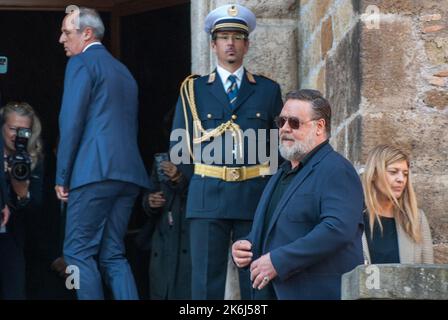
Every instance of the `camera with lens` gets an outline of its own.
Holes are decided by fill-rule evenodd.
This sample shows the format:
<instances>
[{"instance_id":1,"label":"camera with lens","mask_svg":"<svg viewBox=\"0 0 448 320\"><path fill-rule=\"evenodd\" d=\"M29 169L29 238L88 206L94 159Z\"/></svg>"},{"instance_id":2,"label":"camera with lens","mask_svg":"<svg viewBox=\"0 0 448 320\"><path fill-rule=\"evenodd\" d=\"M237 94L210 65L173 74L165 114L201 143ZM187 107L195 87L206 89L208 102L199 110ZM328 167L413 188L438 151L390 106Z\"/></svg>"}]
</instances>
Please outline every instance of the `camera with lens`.
<instances>
[{"instance_id":1,"label":"camera with lens","mask_svg":"<svg viewBox=\"0 0 448 320\"><path fill-rule=\"evenodd\" d=\"M31 129L27 128L17 128L17 132L15 140L15 153L9 156L7 160L8 165L11 169L10 173L14 179L21 181L28 180L31 174L31 158L27 151L28 141L32 133Z\"/></svg>"}]
</instances>

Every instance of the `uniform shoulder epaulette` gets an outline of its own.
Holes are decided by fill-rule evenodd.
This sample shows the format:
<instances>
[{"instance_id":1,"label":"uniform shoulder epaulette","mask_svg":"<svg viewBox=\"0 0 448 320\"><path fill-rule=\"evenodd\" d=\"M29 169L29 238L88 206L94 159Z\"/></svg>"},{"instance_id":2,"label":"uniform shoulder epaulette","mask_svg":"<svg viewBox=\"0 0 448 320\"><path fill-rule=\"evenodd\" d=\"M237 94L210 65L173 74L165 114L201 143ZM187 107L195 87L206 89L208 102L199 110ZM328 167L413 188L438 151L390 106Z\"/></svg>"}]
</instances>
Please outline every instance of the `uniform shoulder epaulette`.
<instances>
[{"instance_id":1,"label":"uniform shoulder epaulette","mask_svg":"<svg viewBox=\"0 0 448 320\"><path fill-rule=\"evenodd\" d=\"M207 83L209 84L213 83L216 79L216 72L213 72L208 75L208 79Z\"/></svg>"},{"instance_id":2,"label":"uniform shoulder epaulette","mask_svg":"<svg viewBox=\"0 0 448 320\"><path fill-rule=\"evenodd\" d=\"M246 70L246 75L249 82L253 84L256 84L256 81L253 75L253 74Z\"/></svg>"},{"instance_id":3,"label":"uniform shoulder epaulette","mask_svg":"<svg viewBox=\"0 0 448 320\"><path fill-rule=\"evenodd\" d=\"M190 80L195 80L199 78L200 77L202 76L196 74L192 74L188 76L183 80L182 84L183 83L187 83Z\"/></svg>"},{"instance_id":4,"label":"uniform shoulder epaulette","mask_svg":"<svg viewBox=\"0 0 448 320\"><path fill-rule=\"evenodd\" d=\"M188 76L182 81L182 83L180 87L181 95L188 91L188 89L189 85L193 84L195 80L201 77L201 76L196 74L192 74Z\"/></svg>"},{"instance_id":5,"label":"uniform shoulder epaulette","mask_svg":"<svg viewBox=\"0 0 448 320\"><path fill-rule=\"evenodd\" d=\"M194 79L194 80L201 77L201 75L196 74L192 74L190 75L185 79Z\"/></svg>"}]
</instances>

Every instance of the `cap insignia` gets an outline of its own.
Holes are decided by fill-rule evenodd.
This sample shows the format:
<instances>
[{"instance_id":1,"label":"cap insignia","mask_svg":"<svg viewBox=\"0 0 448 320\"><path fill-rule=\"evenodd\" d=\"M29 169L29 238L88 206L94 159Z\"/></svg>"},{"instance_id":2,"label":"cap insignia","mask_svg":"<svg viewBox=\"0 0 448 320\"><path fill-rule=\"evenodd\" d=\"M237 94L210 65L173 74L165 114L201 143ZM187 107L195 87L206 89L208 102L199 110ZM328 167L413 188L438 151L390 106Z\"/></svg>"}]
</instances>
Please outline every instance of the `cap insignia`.
<instances>
[{"instance_id":1,"label":"cap insignia","mask_svg":"<svg viewBox=\"0 0 448 320\"><path fill-rule=\"evenodd\" d=\"M229 7L228 12L229 16L234 17L236 17L238 14L238 8L236 6L232 5L233 6Z\"/></svg>"}]
</instances>

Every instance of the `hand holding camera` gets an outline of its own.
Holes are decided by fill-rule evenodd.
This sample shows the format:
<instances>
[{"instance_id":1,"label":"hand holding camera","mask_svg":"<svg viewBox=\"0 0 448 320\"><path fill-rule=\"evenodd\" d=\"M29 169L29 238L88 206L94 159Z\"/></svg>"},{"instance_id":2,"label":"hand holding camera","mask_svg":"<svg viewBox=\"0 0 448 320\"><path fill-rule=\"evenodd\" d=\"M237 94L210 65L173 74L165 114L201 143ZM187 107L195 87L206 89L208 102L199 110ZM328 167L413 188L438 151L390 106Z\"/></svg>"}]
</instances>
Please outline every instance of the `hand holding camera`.
<instances>
[{"instance_id":1,"label":"hand holding camera","mask_svg":"<svg viewBox=\"0 0 448 320\"><path fill-rule=\"evenodd\" d=\"M181 175L180 170L179 172L177 168L171 161L170 163L168 153L157 153L154 157L155 159L157 172L159 181L161 182L165 182L169 180L173 182L177 182L179 179Z\"/></svg>"},{"instance_id":2,"label":"hand holding camera","mask_svg":"<svg viewBox=\"0 0 448 320\"><path fill-rule=\"evenodd\" d=\"M25 181L29 179L31 174L31 158L27 150L28 141L32 133L31 129L27 128L17 128L17 132L15 140L15 152L9 156L8 155L7 162L8 167L10 170L10 174L12 178L18 181Z\"/></svg>"},{"instance_id":3,"label":"hand holding camera","mask_svg":"<svg viewBox=\"0 0 448 320\"><path fill-rule=\"evenodd\" d=\"M169 180L169 177L167 176L162 168L162 163L168 161L169 157L168 158L168 153L156 153L154 156L155 164L157 175L159 182L165 182Z\"/></svg>"}]
</instances>

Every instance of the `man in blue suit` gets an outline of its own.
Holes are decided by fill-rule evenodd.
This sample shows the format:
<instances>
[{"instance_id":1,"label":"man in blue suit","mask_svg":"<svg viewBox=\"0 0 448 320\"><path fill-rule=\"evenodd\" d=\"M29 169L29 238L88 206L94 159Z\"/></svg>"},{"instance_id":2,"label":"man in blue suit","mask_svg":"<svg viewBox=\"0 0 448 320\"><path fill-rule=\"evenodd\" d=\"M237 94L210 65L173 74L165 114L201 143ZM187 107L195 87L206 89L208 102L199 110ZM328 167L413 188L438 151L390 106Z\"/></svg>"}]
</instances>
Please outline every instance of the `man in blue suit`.
<instances>
[{"instance_id":1,"label":"man in blue suit","mask_svg":"<svg viewBox=\"0 0 448 320\"><path fill-rule=\"evenodd\" d=\"M212 36L211 47L217 58L218 66L210 75L186 80L182 88L173 124L173 134L177 131L185 132L184 138L191 142L191 154L194 164L194 173L191 177L187 202L187 216L190 220L190 232L192 263L192 299L224 299L228 256L230 242L245 236L250 230L256 206L268 179L270 165L276 169L275 164L264 164L258 151L262 149L269 151L270 139L260 139L258 133L263 130L270 136L270 129L275 130L274 117L280 112L282 105L280 88L277 83L264 77L252 74L243 67L243 59L249 48L248 34L255 28L255 15L247 8L237 5L225 5L210 12L206 19L206 32ZM241 269L239 274L241 298L250 299L250 285L249 272ZM245 140L239 134L252 129L253 137ZM172 162L178 140L172 139ZM191 155L187 150L182 154L189 160Z\"/></svg>"},{"instance_id":2,"label":"man in blue suit","mask_svg":"<svg viewBox=\"0 0 448 320\"><path fill-rule=\"evenodd\" d=\"M102 279L97 264L97 260L106 283L111 289L114 299L139 299L130 267L124 255L124 239L133 205L141 187L148 187L149 181L137 145L138 116L137 85L127 68L113 57L100 42L104 33L104 26L96 10L81 8L66 15L63 21L60 42L64 47L69 60L66 69L63 100L59 119L60 135L57 158L56 191L58 198L63 201L68 201L64 247L64 257L69 265L73 265L79 268L80 284L77 294L79 299L103 299Z\"/></svg>"},{"instance_id":3,"label":"man in blue suit","mask_svg":"<svg viewBox=\"0 0 448 320\"><path fill-rule=\"evenodd\" d=\"M363 228L362 212L363 208L363 196L362 187L356 171L350 162L333 150L328 141L331 130L331 109L328 101L321 96L320 92L313 90L301 90L289 93L286 97L287 100L276 122L280 130L280 154L287 160L265 188L256 212L252 229L246 239L237 241L232 245L232 253L235 264L241 268L250 268L254 296L259 299L340 299L341 275L351 270L363 262L361 239Z\"/></svg>"}]
</instances>

